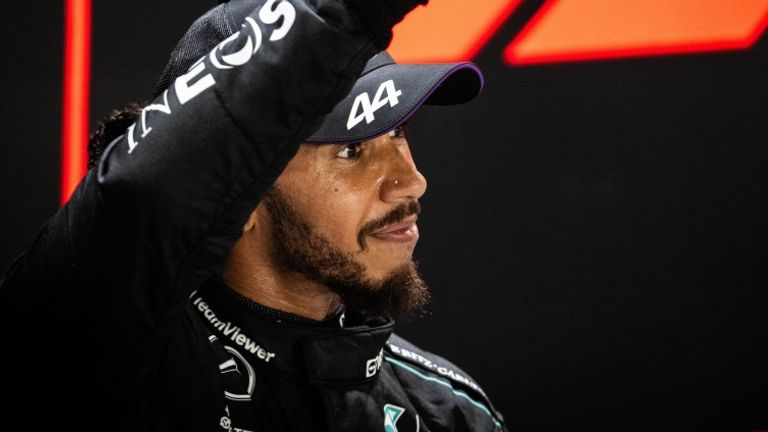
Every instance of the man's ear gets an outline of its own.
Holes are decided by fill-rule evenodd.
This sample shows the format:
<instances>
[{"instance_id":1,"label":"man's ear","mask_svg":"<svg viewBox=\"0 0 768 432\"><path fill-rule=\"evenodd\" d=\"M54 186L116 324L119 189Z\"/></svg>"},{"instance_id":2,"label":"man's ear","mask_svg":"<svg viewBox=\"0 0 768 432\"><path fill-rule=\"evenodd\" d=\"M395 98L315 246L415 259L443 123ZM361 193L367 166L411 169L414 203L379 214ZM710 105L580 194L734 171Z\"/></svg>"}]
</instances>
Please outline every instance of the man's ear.
<instances>
[{"instance_id":1,"label":"man's ear","mask_svg":"<svg viewBox=\"0 0 768 432\"><path fill-rule=\"evenodd\" d=\"M259 208L264 206L260 203L250 214L243 227L243 234L253 230L256 227L257 223Z\"/></svg>"},{"instance_id":2,"label":"man's ear","mask_svg":"<svg viewBox=\"0 0 768 432\"><path fill-rule=\"evenodd\" d=\"M269 219L269 215L264 203L264 199L257 205L257 206L250 214L243 226L243 233L247 233L252 231L258 227L260 223L263 223Z\"/></svg>"}]
</instances>

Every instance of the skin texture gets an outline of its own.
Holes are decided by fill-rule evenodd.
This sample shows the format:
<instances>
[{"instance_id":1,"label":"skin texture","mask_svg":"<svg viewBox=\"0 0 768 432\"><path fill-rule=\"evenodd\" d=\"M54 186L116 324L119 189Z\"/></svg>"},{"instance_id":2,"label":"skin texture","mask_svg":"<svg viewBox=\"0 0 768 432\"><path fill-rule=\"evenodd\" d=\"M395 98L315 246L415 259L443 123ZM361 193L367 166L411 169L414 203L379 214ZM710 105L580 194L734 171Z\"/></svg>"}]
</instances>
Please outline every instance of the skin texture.
<instances>
[{"instance_id":1,"label":"skin texture","mask_svg":"<svg viewBox=\"0 0 768 432\"><path fill-rule=\"evenodd\" d=\"M343 255L344 271L356 274L363 288L357 288L364 296L367 289L372 293L388 285L404 285L398 281L417 278L412 256L418 237L418 231L412 222L418 211L418 200L426 191L426 181L415 165L403 129L399 129L362 143L347 145L327 144L323 145L303 144L275 183L276 193L311 230L307 237L314 237L328 243L328 248ZM222 267L220 277L235 291L263 305L320 321L337 310L342 301L339 291L322 278L285 263L285 248L275 242L301 242L302 238L291 240L275 234L275 200L268 195L251 214L243 229L243 234ZM426 301L417 295L416 303ZM318 249L315 242L310 249Z\"/></svg>"}]
</instances>

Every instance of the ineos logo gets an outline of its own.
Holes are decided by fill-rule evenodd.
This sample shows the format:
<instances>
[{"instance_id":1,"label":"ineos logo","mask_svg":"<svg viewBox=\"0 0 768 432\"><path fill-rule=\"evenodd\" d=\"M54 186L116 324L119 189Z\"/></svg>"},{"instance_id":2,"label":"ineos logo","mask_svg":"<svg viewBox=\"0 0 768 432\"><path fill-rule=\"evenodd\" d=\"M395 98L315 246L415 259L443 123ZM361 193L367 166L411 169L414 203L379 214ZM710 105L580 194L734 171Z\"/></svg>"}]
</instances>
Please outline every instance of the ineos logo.
<instances>
[{"instance_id":1,"label":"ineos logo","mask_svg":"<svg viewBox=\"0 0 768 432\"><path fill-rule=\"evenodd\" d=\"M240 32L234 34L220 43L209 55L212 64L219 69L227 69L247 63L260 47L262 42L262 30L252 17L246 17L245 22L242 26L243 30L249 33L242 48L232 53L225 55L221 54L225 47L240 36ZM290 3L277 0L269 0L259 11L259 19L266 24L274 24L281 18L285 19L280 27L272 31L269 40L276 41L284 38L295 21L296 11Z\"/></svg>"},{"instance_id":2,"label":"ineos logo","mask_svg":"<svg viewBox=\"0 0 768 432\"><path fill-rule=\"evenodd\" d=\"M263 35L260 26L250 15L242 25L242 29L219 43L208 55L210 63L214 68L221 70L231 69L246 64L256 53L262 45ZM173 85L179 105L185 104L216 84L216 80L212 74L206 70L205 56L193 64L185 74L178 77ZM264 24L270 25L275 24L282 19L280 26L272 31L269 38L270 41L278 41L286 36L294 23L296 18L296 10L291 3L281 0L267 0L258 13L259 20ZM142 110L140 121L141 132L139 138L144 139L152 130L147 118L147 112L156 111L170 116L176 107L172 105L173 100L169 101L167 89L162 96L162 103L156 103L149 105ZM128 128L128 153L132 153L139 143L134 134L137 122ZM231 44L237 40L243 45L233 51Z\"/></svg>"},{"instance_id":3,"label":"ineos logo","mask_svg":"<svg viewBox=\"0 0 768 432\"><path fill-rule=\"evenodd\" d=\"M234 34L222 41L215 49L210 52L209 57L212 65L219 69L230 69L235 66L240 66L248 62L253 55L257 52L261 45L262 39L262 33L256 22L251 17L247 17L242 29L248 31L245 42L242 48L229 54L222 54L225 48L234 40L240 36L240 32Z\"/></svg>"},{"instance_id":4,"label":"ineos logo","mask_svg":"<svg viewBox=\"0 0 768 432\"><path fill-rule=\"evenodd\" d=\"M242 30L232 35L221 42L210 52L209 57L211 63L215 68L223 70L246 64L261 47L263 37L261 28L255 20L249 16L242 25ZM273 24L283 19L281 26L272 31L269 40L276 41L285 37L295 21L296 11L290 3L279 0L268 0L264 6L259 10L259 19L265 24ZM189 72L177 79L175 86L180 103L184 104L208 88L215 84L215 80L212 75L208 74L198 79L194 84L189 84L205 69L201 59L191 67ZM243 31L245 35L243 46L235 51L227 54L222 54L228 46L234 41L242 38Z\"/></svg>"}]
</instances>

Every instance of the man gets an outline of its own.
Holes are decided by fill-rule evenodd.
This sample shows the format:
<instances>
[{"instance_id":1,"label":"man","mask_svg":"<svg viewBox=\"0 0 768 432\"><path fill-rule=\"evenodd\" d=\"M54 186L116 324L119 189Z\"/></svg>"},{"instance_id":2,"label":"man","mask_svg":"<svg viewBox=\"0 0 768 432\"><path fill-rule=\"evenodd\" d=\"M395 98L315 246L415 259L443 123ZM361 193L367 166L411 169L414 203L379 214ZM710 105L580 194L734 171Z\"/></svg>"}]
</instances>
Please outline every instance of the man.
<instances>
[{"instance_id":1,"label":"man","mask_svg":"<svg viewBox=\"0 0 768 432\"><path fill-rule=\"evenodd\" d=\"M29 250L12 264L1 285L7 303L21 316L43 324L40 333L7 319L9 363L4 369L6 390L13 398L3 414L5 424L29 428L159 430L432 430L503 430L503 421L477 384L450 362L421 350L392 334L394 319L419 310L428 298L411 257L418 237L416 219L426 183L411 157L403 125L421 103L460 103L472 99L482 87L482 76L472 64L396 66L385 52L392 26L418 2L401 0L366 2L360 0L276 1L233 0L214 8L195 22L174 51L151 104L141 110L124 133L100 138L110 142L68 203L45 226Z\"/></svg>"}]
</instances>

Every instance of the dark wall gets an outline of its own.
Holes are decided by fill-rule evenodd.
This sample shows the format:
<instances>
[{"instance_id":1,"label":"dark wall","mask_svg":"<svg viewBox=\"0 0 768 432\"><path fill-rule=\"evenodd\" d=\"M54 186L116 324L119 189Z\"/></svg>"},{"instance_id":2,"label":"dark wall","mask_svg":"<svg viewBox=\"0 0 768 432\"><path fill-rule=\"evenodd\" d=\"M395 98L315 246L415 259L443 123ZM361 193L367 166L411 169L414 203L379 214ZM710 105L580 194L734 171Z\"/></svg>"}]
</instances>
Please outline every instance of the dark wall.
<instances>
[{"instance_id":1,"label":"dark wall","mask_svg":"<svg viewBox=\"0 0 768 432\"><path fill-rule=\"evenodd\" d=\"M501 50L542 2L527 0L475 59L488 78L484 93L469 106L423 109L412 122L410 140L417 163L429 182L420 225L423 236L416 254L435 297L429 316L400 326L400 333L458 363L482 384L513 427L608 427L630 429L652 426L748 430L768 427L765 354L768 301L765 274L768 176L764 132L768 123L768 38L764 36L748 51L509 68L501 61ZM7 58L22 59L13 67L2 68L4 142L0 149L3 212L1 260L6 263L29 242L37 229L57 207L60 116L62 10L12 4L17 19L5 23L3 45ZM94 6L92 116L99 119L112 108L147 99L174 43L193 18L214 2L207 0L180 2L128 2L100 0Z\"/></svg>"},{"instance_id":2,"label":"dark wall","mask_svg":"<svg viewBox=\"0 0 768 432\"><path fill-rule=\"evenodd\" d=\"M58 206L59 159L60 155L63 29L62 10L58 8L46 9L20 2L13 2L3 7L4 15L11 17L1 28L0 42L4 58L3 65L0 69L0 87L2 91L2 123L3 139L0 148L0 204L0 267L5 267L7 263L29 244L34 234Z\"/></svg>"}]
</instances>

